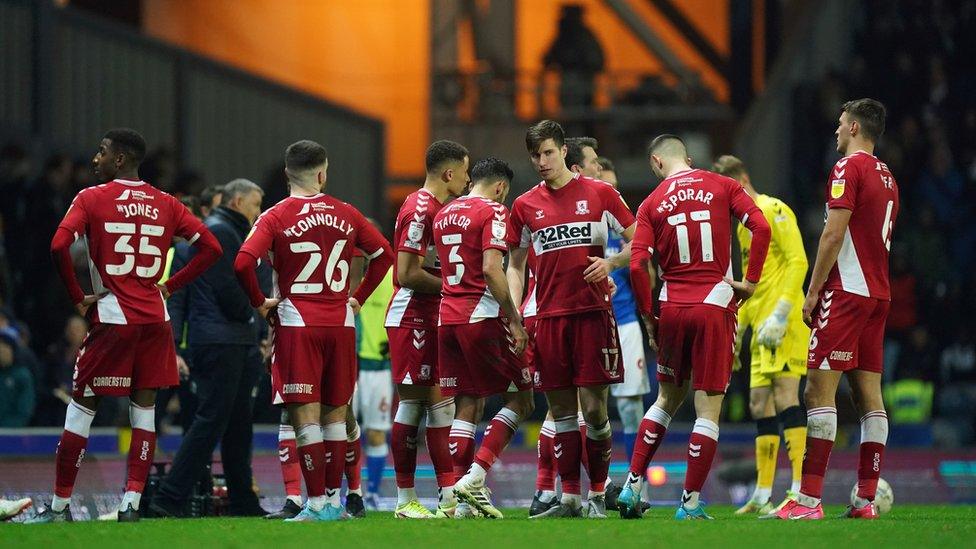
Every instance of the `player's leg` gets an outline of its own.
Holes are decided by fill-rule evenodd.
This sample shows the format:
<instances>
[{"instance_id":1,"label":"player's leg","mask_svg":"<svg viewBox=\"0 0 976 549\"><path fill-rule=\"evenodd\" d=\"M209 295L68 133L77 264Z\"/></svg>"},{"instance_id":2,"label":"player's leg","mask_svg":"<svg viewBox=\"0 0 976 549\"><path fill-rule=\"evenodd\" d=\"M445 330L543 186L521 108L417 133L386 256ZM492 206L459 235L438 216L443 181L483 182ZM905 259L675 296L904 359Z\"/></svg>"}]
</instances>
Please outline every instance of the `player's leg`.
<instances>
[{"instance_id":1,"label":"player's leg","mask_svg":"<svg viewBox=\"0 0 976 549\"><path fill-rule=\"evenodd\" d=\"M708 476L717 447L719 435L718 422L724 397L724 392L709 390L695 390L694 401L697 418L688 445L687 469L681 501L676 518L710 518L703 511L700 501L700 492Z\"/></svg>"},{"instance_id":2,"label":"player's leg","mask_svg":"<svg viewBox=\"0 0 976 549\"><path fill-rule=\"evenodd\" d=\"M380 493L389 447L387 440L389 429L383 430L367 428L366 433L366 440L367 446L365 450L367 466L367 485L366 504L371 509L378 509Z\"/></svg>"},{"instance_id":3,"label":"player's leg","mask_svg":"<svg viewBox=\"0 0 976 549\"><path fill-rule=\"evenodd\" d=\"M855 403L861 417L860 421L861 431L858 474L858 488L852 512L868 508L874 500L880 475L888 431L888 421L882 398L881 373L858 369L848 373L852 388Z\"/></svg>"},{"instance_id":4,"label":"player's leg","mask_svg":"<svg viewBox=\"0 0 976 549\"><path fill-rule=\"evenodd\" d=\"M124 520L123 515L128 509L139 511L141 499L153 460L156 444L155 419L155 403L157 390L153 389L136 389L130 396L129 412L131 431L131 439L127 459L127 477L124 494L119 507L120 513L120 520ZM133 514L132 519L137 520L138 516Z\"/></svg>"},{"instance_id":5,"label":"player's leg","mask_svg":"<svg viewBox=\"0 0 976 549\"><path fill-rule=\"evenodd\" d=\"M607 386L591 386L579 388L580 403L586 423L585 452L588 457L586 465L590 484L588 499L601 498L605 493L605 486L608 478L612 447L612 428L609 421L607 406L609 391Z\"/></svg>"},{"instance_id":6,"label":"player's leg","mask_svg":"<svg viewBox=\"0 0 976 549\"><path fill-rule=\"evenodd\" d=\"M640 423L643 417L644 408L643 397L642 395L617 397L616 402L618 413L620 417L624 440L625 450L625 454L628 458L632 455L634 448Z\"/></svg>"},{"instance_id":7,"label":"player's leg","mask_svg":"<svg viewBox=\"0 0 976 549\"><path fill-rule=\"evenodd\" d=\"M415 479L419 425L424 415L425 404L429 396L429 387L399 384L397 388L399 400L391 432L390 445L393 458L397 491L397 507L400 508L413 503L420 509L415 488ZM428 510L427 515L432 515Z\"/></svg>"},{"instance_id":8,"label":"player's leg","mask_svg":"<svg viewBox=\"0 0 976 549\"><path fill-rule=\"evenodd\" d=\"M536 492L528 515L533 516L541 513L558 503L555 485L557 470L553 449L555 434L555 423L550 410L546 415L540 430L537 442L537 463Z\"/></svg>"},{"instance_id":9,"label":"player's leg","mask_svg":"<svg viewBox=\"0 0 976 549\"><path fill-rule=\"evenodd\" d=\"M735 512L737 514L767 513L770 509L766 507L770 499L775 475L776 463L779 446L779 432L772 395L771 380L766 376L761 376L764 383L758 387L754 381L750 394L750 401L749 406L751 415L756 420L755 455L757 476L755 490L749 501Z\"/></svg>"},{"instance_id":10,"label":"player's leg","mask_svg":"<svg viewBox=\"0 0 976 549\"><path fill-rule=\"evenodd\" d=\"M374 371L361 371L360 376L360 392L362 416L361 428L365 428L366 434L367 490L366 503L371 509L377 509L380 488L386 464L386 459L389 449L387 442L387 436L392 426L390 414L393 395L392 375L388 368Z\"/></svg>"},{"instance_id":11,"label":"player's leg","mask_svg":"<svg viewBox=\"0 0 976 549\"><path fill-rule=\"evenodd\" d=\"M577 414L578 408L577 388L569 388L546 391L546 398L553 418L555 434L553 444L553 453L562 488L561 506L567 506L574 510L580 510L582 505L580 469L582 450Z\"/></svg>"},{"instance_id":12,"label":"player's leg","mask_svg":"<svg viewBox=\"0 0 976 549\"><path fill-rule=\"evenodd\" d=\"M806 437L807 433L806 418L799 402L799 392L800 376L784 374L773 377L773 398L780 425L783 431L783 435L792 469L792 482L787 497L792 499L799 492L802 474L802 466L806 448Z\"/></svg>"},{"instance_id":13,"label":"player's leg","mask_svg":"<svg viewBox=\"0 0 976 549\"><path fill-rule=\"evenodd\" d=\"M286 501L282 509L278 512L269 514L264 518L279 520L295 517L301 510L302 504L302 474L299 462L295 428L290 424L287 411L282 409L279 428L278 443L278 451L286 497Z\"/></svg>"},{"instance_id":14,"label":"player's leg","mask_svg":"<svg viewBox=\"0 0 976 549\"><path fill-rule=\"evenodd\" d=\"M455 415L450 432L449 447L453 460L455 476L459 479L467 472L473 461L476 448L475 441L475 435L477 424L480 419L480 413L483 409L483 399L470 395L457 394L455 398Z\"/></svg>"},{"instance_id":15,"label":"player's leg","mask_svg":"<svg viewBox=\"0 0 976 549\"><path fill-rule=\"evenodd\" d=\"M317 402L307 402L303 403L291 403L287 405L288 418L296 434L296 444L301 466L301 473L305 483L308 497L306 507L317 512L322 510L326 502L325 494L326 476L326 451L321 424L321 404Z\"/></svg>"},{"instance_id":16,"label":"player's leg","mask_svg":"<svg viewBox=\"0 0 976 549\"><path fill-rule=\"evenodd\" d=\"M453 491L455 480L453 457L450 452L449 441L451 427L455 416L455 410L454 397L442 395L439 387L431 387L429 403L427 410L427 422L425 431L427 447L433 466L438 487L438 516L452 516L457 504Z\"/></svg>"},{"instance_id":17,"label":"player's leg","mask_svg":"<svg viewBox=\"0 0 976 549\"><path fill-rule=\"evenodd\" d=\"M345 505L348 513L355 518L365 518L365 506L363 500L362 485L362 463L361 430L352 406L348 405L346 409L346 415L345 422L347 447L346 445L344 473L347 485L347 492Z\"/></svg>"},{"instance_id":18,"label":"player's leg","mask_svg":"<svg viewBox=\"0 0 976 549\"><path fill-rule=\"evenodd\" d=\"M808 373L804 398L807 411L807 428L806 453L803 464L800 493L796 501L807 508L819 508L824 479L837 428L836 393L843 372L828 370L811 369Z\"/></svg>"},{"instance_id":19,"label":"player's leg","mask_svg":"<svg viewBox=\"0 0 976 549\"><path fill-rule=\"evenodd\" d=\"M78 472L85 455L92 422L101 397L95 396L84 397L75 395L67 407L64 429L56 450L55 491L49 510L55 514L48 518L56 520L71 520L68 508Z\"/></svg>"},{"instance_id":20,"label":"player's leg","mask_svg":"<svg viewBox=\"0 0 976 549\"><path fill-rule=\"evenodd\" d=\"M611 395L615 397L617 408L621 421L625 447L625 454L628 458L632 455L638 429L644 412L643 395L650 392L650 386L645 365L644 344L639 322L636 321L618 325L620 340L621 360L624 366L624 379L622 383L610 386Z\"/></svg>"},{"instance_id":21,"label":"player's leg","mask_svg":"<svg viewBox=\"0 0 976 549\"><path fill-rule=\"evenodd\" d=\"M658 394L654 403L646 412L640 424L634 450L630 460L628 475L618 499L618 507L621 511L622 518L639 518L642 513L640 497L643 487L643 481L648 466L663 440L672 418L684 400L688 391L689 384L685 382L679 385L671 381L659 380Z\"/></svg>"}]
</instances>

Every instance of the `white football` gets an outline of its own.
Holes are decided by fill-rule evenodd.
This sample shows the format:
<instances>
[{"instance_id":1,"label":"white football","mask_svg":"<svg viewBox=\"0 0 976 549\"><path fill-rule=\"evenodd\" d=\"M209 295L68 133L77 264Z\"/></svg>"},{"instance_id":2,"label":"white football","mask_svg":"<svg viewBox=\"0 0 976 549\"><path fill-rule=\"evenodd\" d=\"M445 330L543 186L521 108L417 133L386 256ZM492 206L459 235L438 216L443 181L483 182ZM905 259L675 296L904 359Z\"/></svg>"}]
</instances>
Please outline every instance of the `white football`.
<instances>
[{"instance_id":1,"label":"white football","mask_svg":"<svg viewBox=\"0 0 976 549\"><path fill-rule=\"evenodd\" d=\"M893 490L887 481L882 478L878 482L874 503L879 514L886 514L891 510L894 500ZM857 491L857 483L855 483L850 494L850 501L853 506Z\"/></svg>"}]
</instances>

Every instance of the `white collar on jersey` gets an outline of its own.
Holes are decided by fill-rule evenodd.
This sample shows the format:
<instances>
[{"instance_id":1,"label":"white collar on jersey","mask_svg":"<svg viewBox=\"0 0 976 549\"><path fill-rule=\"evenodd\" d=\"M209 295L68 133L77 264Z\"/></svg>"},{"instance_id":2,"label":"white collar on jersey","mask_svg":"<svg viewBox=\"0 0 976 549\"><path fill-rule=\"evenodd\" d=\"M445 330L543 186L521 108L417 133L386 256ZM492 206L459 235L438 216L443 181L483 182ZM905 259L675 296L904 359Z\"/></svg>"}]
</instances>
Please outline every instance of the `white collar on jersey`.
<instances>
[{"instance_id":1,"label":"white collar on jersey","mask_svg":"<svg viewBox=\"0 0 976 549\"><path fill-rule=\"evenodd\" d=\"M288 197L302 200L310 200L322 197L325 194L321 193L317 193L317 194L309 196L295 195L291 195Z\"/></svg>"},{"instance_id":2,"label":"white collar on jersey","mask_svg":"<svg viewBox=\"0 0 976 549\"><path fill-rule=\"evenodd\" d=\"M143 180L136 181L119 179L115 179L113 182L121 184L128 186L140 186L146 184Z\"/></svg>"}]
</instances>

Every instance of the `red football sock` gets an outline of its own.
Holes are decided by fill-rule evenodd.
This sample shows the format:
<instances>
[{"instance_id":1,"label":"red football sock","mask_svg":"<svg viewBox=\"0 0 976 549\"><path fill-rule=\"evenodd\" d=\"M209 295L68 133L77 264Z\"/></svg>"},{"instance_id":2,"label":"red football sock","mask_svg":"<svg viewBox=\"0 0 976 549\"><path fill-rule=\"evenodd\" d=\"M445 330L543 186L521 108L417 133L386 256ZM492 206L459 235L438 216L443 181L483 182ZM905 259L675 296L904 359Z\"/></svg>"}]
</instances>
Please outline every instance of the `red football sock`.
<instances>
[{"instance_id":1,"label":"red football sock","mask_svg":"<svg viewBox=\"0 0 976 549\"><path fill-rule=\"evenodd\" d=\"M428 425L426 432L426 439L427 447L434 469L438 486L441 487L452 486L455 480L454 469L454 462L449 447L449 443L450 427L431 427Z\"/></svg>"},{"instance_id":2,"label":"red football sock","mask_svg":"<svg viewBox=\"0 0 976 549\"><path fill-rule=\"evenodd\" d=\"M518 426L519 416L509 408L502 408L491 421L487 427L483 441L474 459L485 471L489 470L497 458L504 450L510 442Z\"/></svg>"},{"instance_id":3,"label":"red football sock","mask_svg":"<svg viewBox=\"0 0 976 549\"><path fill-rule=\"evenodd\" d=\"M540 491L555 491L556 468L553 453L553 448L555 433L555 426L553 421L545 421L540 432L537 444L537 468L536 489Z\"/></svg>"},{"instance_id":4,"label":"red football sock","mask_svg":"<svg viewBox=\"0 0 976 549\"><path fill-rule=\"evenodd\" d=\"M578 413L577 419L580 436L581 447L583 450L581 453L581 462L583 469L589 473L590 468L589 463L589 454L585 450L587 446L586 442L587 440L587 426L581 413Z\"/></svg>"},{"instance_id":5,"label":"red football sock","mask_svg":"<svg viewBox=\"0 0 976 549\"><path fill-rule=\"evenodd\" d=\"M643 478L649 464L664 438L669 424L670 416L664 424L646 417L641 422L638 430L633 453L630 462L629 472L639 478Z\"/></svg>"},{"instance_id":6,"label":"red football sock","mask_svg":"<svg viewBox=\"0 0 976 549\"><path fill-rule=\"evenodd\" d=\"M714 422L700 418L696 422L689 440L686 479L684 483L684 492L700 492L708 476L717 447L718 427Z\"/></svg>"},{"instance_id":7,"label":"red football sock","mask_svg":"<svg viewBox=\"0 0 976 549\"><path fill-rule=\"evenodd\" d=\"M346 452L348 444L345 428L345 421L335 422L324 426L323 444L325 461L324 476L325 495L332 498L338 498L338 493L341 488L343 474L346 468Z\"/></svg>"},{"instance_id":8,"label":"red football sock","mask_svg":"<svg viewBox=\"0 0 976 549\"><path fill-rule=\"evenodd\" d=\"M324 496L326 488L326 447L322 437L321 427L316 424L309 424L299 427L297 436L298 452L301 458L300 465L309 498ZM341 467L338 473L341 480ZM342 463L340 459L335 461Z\"/></svg>"},{"instance_id":9,"label":"red football sock","mask_svg":"<svg viewBox=\"0 0 976 549\"><path fill-rule=\"evenodd\" d=\"M599 493L605 491L605 486L609 473L609 469L612 450L612 430L608 420L603 426L586 427L589 434L585 437L585 451L583 455L587 456L584 461L590 481L591 491ZM597 441L589 435L601 438Z\"/></svg>"},{"instance_id":10,"label":"red football sock","mask_svg":"<svg viewBox=\"0 0 976 549\"><path fill-rule=\"evenodd\" d=\"M142 493L152 465L156 442L156 432L133 428L131 436L131 441L127 461L128 472L125 490Z\"/></svg>"},{"instance_id":11,"label":"red football sock","mask_svg":"<svg viewBox=\"0 0 976 549\"><path fill-rule=\"evenodd\" d=\"M279 457L286 496L301 496L301 491L302 475L298 457L298 448L295 438L283 439L279 438ZM291 437L294 437L293 429L289 428L291 432Z\"/></svg>"},{"instance_id":12,"label":"red football sock","mask_svg":"<svg viewBox=\"0 0 976 549\"><path fill-rule=\"evenodd\" d=\"M395 422L392 428L390 445L393 458L397 487L402 488L413 488L415 483L415 475L417 460L417 448L418 426Z\"/></svg>"},{"instance_id":13,"label":"red football sock","mask_svg":"<svg viewBox=\"0 0 976 549\"><path fill-rule=\"evenodd\" d=\"M361 487L361 479L362 475L361 462L362 451L361 450L361 443L357 428L355 439L351 441L347 440L347 444L345 452L345 463L344 472L347 482L347 486L348 490L359 490Z\"/></svg>"},{"instance_id":14,"label":"red football sock","mask_svg":"<svg viewBox=\"0 0 976 549\"><path fill-rule=\"evenodd\" d=\"M822 497L823 485L825 475L836 432L837 416L835 407L821 407L808 409L808 428L806 442L806 451L802 468L801 487L800 491L802 495L818 499Z\"/></svg>"},{"instance_id":15,"label":"red football sock","mask_svg":"<svg viewBox=\"0 0 976 549\"><path fill-rule=\"evenodd\" d=\"M861 437L858 474L858 484L857 497L871 501L875 498L888 432L888 422L886 413L883 409L866 413L861 419Z\"/></svg>"},{"instance_id":16,"label":"red football sock","mask_svg":"<svg viewBox=\"0 0 976 549\"><path fill-rule=\"evenodd\" d=\"M70 498L82 460L84 459L90 428L95 412L84 407L72 400L67 407L65 423L65 427L56 451L56 464L55 495L60 498Z\"/></svg>"},{"instance_id":17,"label":"red football sock","mask_svg":"<svg viewBox=\"0 0 976 549\"><path fill-rule=\"evenodd\" d=\"M556 432L553 445L553 453L562 484L563 495L580 495L580 466L582 454L582 447L578 424L574 415L566 418L555 418Z\"/></svg>"},{"instance_id":18,"label":"red football sock","mask_svg":"<svg viewBox=\"0 0 976 549\"><path fill-rule=\"evenodd\" d=\"M452 424L449 437L449 449L452 455L453 461L453 466L456 479L460 479L467 471L474 459L475 448L475 425L466 421L455 419Z\"/></svg>"}]
</instances>

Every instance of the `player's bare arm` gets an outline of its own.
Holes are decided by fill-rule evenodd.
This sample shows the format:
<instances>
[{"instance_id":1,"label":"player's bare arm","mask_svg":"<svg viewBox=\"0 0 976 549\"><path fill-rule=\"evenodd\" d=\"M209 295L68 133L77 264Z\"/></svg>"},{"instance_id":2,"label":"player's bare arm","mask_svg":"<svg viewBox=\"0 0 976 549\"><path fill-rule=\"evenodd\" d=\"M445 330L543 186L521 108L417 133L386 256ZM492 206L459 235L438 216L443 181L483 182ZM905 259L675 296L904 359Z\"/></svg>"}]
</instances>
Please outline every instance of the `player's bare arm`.
<instances>
[{"instance_id":1,"label":"player's bare arm","mask_svg":"<svg viewBox=\"0 0 976 549\"><path fill-rule=\"evenodd\" d=\"M510 253L508 267L506 271L506 275L510 296L514 299L521 300L524 293L525 274L528 252L527 248L513 248Z\"/></svg>"},{"instance_id":2,"label":"player's bare arm","mask_svg":"<svg viewBox=\"0 0 976 549\"><path fill-rule=\"evenodd\" d=\"M821 290L830 271L836 262L852 215L852 211L842 208L831 208L828 212L824 230L819 242L818 251L802 311L804 322L809 326L813 326L812 313L817 304Z\"/></svg>"},{"instance_id":3,"label":"player's bare arm","mask_svg":"<svg viewBox=\"0 0 976 549\"><path fill-rule=\"evenodd\" d=\"M431 274L423 269L424 256L406 252L398 252L397 257L397 280L401 286L420 293L431 294L439 294L441 290L441 279Z\"/></svg>"},{"instance_id":4,"label":"player's bare arm","mask_svg":"<svg viewBox=\"0 0 976 549\"><path fill-rule=\"evenodd\" d=\"M524 350L528 339L528 335L522 324L518 310L513 301L509 292L509 287L506 274L503 269L503 255L501 251L494 249L488 249L483 252L483 270L486 283L489 289L499 304L502 313L507 320L509 328L515 341L516 353L521 354Z\"/></svg>"},{"instance_id":5,"label":"player's bare arm","mask_svg":"<svg viewBox=\"0 0 976 549\"><path fill-rule=\"evenodd\" d=\"M631 253L631 242L633 239L636 227L636 222L626 229L621 235L626 242L619 253L609 258L588 257L590 264L584 272L584 280L590 283L598 282L609 277L609 274L614 270L627 267L630 261Z\"/></svg>"}]
</instances>

